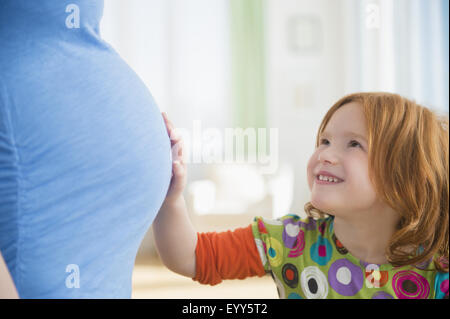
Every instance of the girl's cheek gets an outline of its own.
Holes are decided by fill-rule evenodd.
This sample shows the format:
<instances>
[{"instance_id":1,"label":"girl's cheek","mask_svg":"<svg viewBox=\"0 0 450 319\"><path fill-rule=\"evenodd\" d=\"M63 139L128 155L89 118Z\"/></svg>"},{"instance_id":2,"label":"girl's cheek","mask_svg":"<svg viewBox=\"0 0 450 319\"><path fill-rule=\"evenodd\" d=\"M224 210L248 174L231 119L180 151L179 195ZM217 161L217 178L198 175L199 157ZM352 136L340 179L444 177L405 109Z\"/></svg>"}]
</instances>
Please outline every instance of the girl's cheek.
<instances>
[{"instance_id":1,"label":"girl's cheek","mask_svg":"<svg viewBox=\"0 0 450 319\"><path fill-rule=\"evenodd\" d=\"M308 162L308 170L309 170L313 171L315 166L316 166L318 159L318 150L316 150L311 156Z\"/></svg>"},{"instance_id":2,"label":"girl's cheek","mask_svg":"<svg viewBox=\"0 0 450 319\"><path fill-rule=\"evenodd\" d=\"M317 160L317 152L314 152L312 156L310 158L307 165L307 172L308 184L311 191L312 189L314 176L313 171L314 173L315 164Z\"/></svg>"}]
</instances>

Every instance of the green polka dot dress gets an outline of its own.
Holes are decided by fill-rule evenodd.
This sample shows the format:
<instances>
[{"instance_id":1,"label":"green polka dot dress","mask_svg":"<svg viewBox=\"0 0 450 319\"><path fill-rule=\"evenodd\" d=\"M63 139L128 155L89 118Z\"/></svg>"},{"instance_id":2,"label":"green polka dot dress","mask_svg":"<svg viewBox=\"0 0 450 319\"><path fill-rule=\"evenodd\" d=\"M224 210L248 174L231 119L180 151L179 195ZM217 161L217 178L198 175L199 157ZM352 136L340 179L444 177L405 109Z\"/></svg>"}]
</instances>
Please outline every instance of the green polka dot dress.
<instances>
[{"instance_id":1,"label":"green polka dot dress","mask_svg":"<svg viewBox=\"0 0 450 319\"><path fill-rule=\"evenodd\" d=\"M253 234L265 271L270 272L276 284L280 298L297 299L342 299L346 298L381 299L409 299L448 298L449 277L448 273L437 272L432 261L419 265L396 268L389 264L370 264L353 257L336 237L333 230L333 216L323 219L303 218L290 214L276 220L272 220L256 217L252 225Z\"/></svg>"}]
</instances>

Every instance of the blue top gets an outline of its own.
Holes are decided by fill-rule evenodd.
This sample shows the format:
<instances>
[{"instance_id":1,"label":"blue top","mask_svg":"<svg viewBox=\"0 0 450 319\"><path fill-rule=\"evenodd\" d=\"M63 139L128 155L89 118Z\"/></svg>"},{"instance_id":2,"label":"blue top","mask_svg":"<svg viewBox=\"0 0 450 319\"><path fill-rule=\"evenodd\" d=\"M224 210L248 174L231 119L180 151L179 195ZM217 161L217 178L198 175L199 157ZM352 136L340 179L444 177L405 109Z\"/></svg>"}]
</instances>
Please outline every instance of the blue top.
<instances>
[{"instance_id":1,"label":"blue top","mask_svg":"<svg viewBox=\"0 0 450 319\"><path fill-rule=\"evenodd\" d=\"M164 200L171 179L171 160L170 143L160 112L146 86L112 48L100 36L99 25L103 9L103 0L0 0L0 248L21 298L129 298L131 294L131 278L136 254L142 240Z\"/></svg>"}]
</instances>

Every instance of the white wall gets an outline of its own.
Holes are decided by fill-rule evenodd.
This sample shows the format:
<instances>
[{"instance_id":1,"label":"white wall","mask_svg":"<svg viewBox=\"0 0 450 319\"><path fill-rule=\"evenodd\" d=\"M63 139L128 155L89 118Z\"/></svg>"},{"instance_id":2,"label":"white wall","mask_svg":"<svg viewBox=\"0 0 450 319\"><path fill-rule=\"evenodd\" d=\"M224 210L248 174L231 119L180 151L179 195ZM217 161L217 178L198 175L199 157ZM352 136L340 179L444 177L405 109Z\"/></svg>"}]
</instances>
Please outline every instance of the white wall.
<instances>
[{"instance_id":1,"label":"white wall","mask_svg":"<svg viewBox=\"0 0 450 319\"><path fill-rule=\"evenodd\" d=\"M294 199L291 210L296 213L303 213L303 206L309 199L309 191L306 172L307 162L314 150L316 133L321 120L325 113L336 100L342 96L345 89L343 44L342 42L343 30L341 1L318 0L314 1L302 0L267 0L267 79L269 120L269 126L279 128L280 144L280 162L286 162L294 166L295 172L295 180ZM292 22L295 18L318 21L317 29L313 26L308 27L308 22L300 22L298 37L293 36ZM310 41L300 45L316 47L312 52L300 52L289 49L297 46L291 42L302 41ZM319 38L311 42L308 33L312 33Z\"/></svg>"},{"instance_id":2,"label":"white wall","mask_svg":"<svg viewBox=\"0 0 450 319\"><path fill-rule=\"evenodd\" d=\"M448 27L443 24L449 18L444 16L445 1L439 0L267 0L267 46L269 125L280 129L280 160L292 163L296 169L293 212L303 212L303 207L310 197L306 179L306 167L309 157L313 152L316 132L323 116L333 103L346 94L363 91L385 91L398 93L440 113L448 113L448 67L448 56L444 56L445 48L448 55ZM293 16L297 16L304 21L320 21L319 25L300 23L298 29L299 38L293 37L288 27ZM303 45L317 47L311 51L304 51L302 55L295 49L302 40Z\"/></svg>"}]
</instances>

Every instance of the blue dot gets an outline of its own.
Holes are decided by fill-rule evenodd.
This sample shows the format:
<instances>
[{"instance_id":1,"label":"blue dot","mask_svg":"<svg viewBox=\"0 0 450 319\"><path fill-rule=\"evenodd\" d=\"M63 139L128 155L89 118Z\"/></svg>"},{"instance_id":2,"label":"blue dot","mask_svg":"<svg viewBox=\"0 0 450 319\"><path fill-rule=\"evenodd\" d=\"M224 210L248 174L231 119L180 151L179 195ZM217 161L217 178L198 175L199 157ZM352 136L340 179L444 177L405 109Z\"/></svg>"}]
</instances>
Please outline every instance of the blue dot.
<instances>
[{"instance_id":1,"label":"blue dot","mask_svg":"<svg viewBox=\"0 0 450 319\"><path fill-rule=\"evenodd\" d=\"M288 299L303 299L299 294L295 293L291 293L288 295Z\"/></svg>"},{"instance_id":2,"label":"blue dot","mask_svg":"<svg viewBox=\"0 0 450 319\"><path fill-rule=\"evenodd\" d=\"M448 273L444 273L438 272L435 278L435 283L434 287L436 295L436 299L442 299L444 298L446 294L445 292L441 291L441 285L444 281L449 279L449 275ZM448 286L447 284L447 288L448 290Z\"/></svg>"},{"instance_id":3,"label":"blue dot","mask_svg":"<svg viewBox=\"0 0 450 319\"><path fill-rule=\"evenodd\" d=\"M331 260L333 251L332 252L332 247L330 241L326 238L323 237L319 235L318 238L317 242L316 242L311 246L310 253L311 259L318 264L322 266L325 265ZM323 255L323 247L325 247L325 255ZM319 248L321 245L320 252L322 254L319 254Z\"/></svg>"},{"instance_id":4,"label":"blue dot","mask_svg":"<svg viewBox=\"0 0 450 319\"><path fill-rule=\"evenodd\" d=\"M276 256L276 252L271 246L268 251L269 256L272 258L274 258Z\"/></svg>"}]
</instances>

